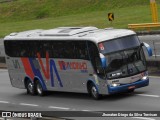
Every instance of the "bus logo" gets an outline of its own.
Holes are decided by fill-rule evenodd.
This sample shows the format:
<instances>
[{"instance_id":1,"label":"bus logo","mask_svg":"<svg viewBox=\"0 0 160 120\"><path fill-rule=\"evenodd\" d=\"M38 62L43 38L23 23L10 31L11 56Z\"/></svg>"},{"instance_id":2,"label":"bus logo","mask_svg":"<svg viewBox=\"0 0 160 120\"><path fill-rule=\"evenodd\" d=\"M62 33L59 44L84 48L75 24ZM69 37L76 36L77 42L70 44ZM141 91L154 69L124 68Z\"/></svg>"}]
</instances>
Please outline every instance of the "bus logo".
<instances>
[{"instance_id":1,"label":"bus logo","mask_svg":"<svg viewBox=\"0 0 160 120\"><path fill-rule=\"evenodd\" d=\"M87 63L85 62L68 62L62 61L58 61L60 68L60 70L81 70L82 71L87 70Z\"/></svg>"},{"instance_id":2,"label":"bus logo","mask_svg":"<svg viewBox=\"0 0 160 120\"><path fill-rule=\"evenodd\" d=\"M99 46L100 50L104 50L104 46L103 43L100 43Z\"/></svg>"}]
</instances>

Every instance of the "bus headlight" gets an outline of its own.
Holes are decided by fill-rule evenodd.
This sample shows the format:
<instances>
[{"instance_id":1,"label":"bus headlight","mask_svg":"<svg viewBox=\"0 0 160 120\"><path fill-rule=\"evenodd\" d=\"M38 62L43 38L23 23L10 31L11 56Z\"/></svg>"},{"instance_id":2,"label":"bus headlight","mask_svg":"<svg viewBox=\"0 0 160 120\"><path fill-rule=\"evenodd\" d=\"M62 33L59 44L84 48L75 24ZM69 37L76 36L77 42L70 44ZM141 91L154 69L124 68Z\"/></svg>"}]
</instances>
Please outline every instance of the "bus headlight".
<instances>
[{"instance_id":1,"label":"bus headlight","mask_svg":"<svg viewBox=\"0 0 160 120\"><path fill-rule=\"evenodd\" d=\"M142 80L147 80L148 78L148 76L144 76L143 75Z\"/></svg>"},{"instance_id":2,"label":"bus headlight","mask_svg":"<svg viewBox=\"0 0 160 120\"><path fill-rule=\"evenodd\" d=\"M114 83L110 85L113 87L116 87L120 85L121 84Z\"/></svg>"}]
</instances>

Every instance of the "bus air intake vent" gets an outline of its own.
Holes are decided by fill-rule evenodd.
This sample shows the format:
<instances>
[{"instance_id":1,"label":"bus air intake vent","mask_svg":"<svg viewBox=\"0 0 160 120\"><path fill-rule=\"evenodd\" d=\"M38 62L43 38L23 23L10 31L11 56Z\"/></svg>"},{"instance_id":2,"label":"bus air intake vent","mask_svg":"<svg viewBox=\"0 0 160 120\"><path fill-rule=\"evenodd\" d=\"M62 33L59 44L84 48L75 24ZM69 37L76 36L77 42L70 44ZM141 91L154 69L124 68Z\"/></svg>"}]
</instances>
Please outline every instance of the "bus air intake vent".
<instances>
[{"instance_id":1,"label":"bus air intake vent","mask_svg":"<svg viewBox=\"0 0 160 120\"><path fill-rule=\"evenodd\" d=\"M60 27L58 28L52 29L43 31L40 35L41 36L70 36L81 33L91 31L99 29L95 27Z\"/></svg>"}]
</instances>

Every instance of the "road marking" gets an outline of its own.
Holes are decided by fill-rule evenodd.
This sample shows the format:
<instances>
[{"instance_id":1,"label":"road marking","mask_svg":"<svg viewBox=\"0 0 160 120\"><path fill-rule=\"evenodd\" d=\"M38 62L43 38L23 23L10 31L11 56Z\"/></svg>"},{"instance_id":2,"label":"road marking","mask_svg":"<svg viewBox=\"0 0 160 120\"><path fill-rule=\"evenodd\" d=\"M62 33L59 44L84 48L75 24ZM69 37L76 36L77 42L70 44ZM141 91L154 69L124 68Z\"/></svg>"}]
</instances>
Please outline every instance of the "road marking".
<instances>
[{"instance_id":1,"label":"road marking","mask_svg":"<svg viewBox=\"0 0 160 120\"><path fill-rule=\"evenodd\" d=\"M103 114L103 112L94 111L90 110L82 110L80 111L87 112L97 114Z\"/></svg>"},{"instance_id":2,"label":"road marking","mask_svg":"<svg viewBox=\"0 0 160 120\"><path fill-rule=\"evenodd\" d=\"M150 76L148 77L155 78L159 79L160 77L158 76Z\"/></svg>"},{"instance_id":3,"label":"road marking","mask_svg":"<svg viewBox=\"0 0 160 120\"><path fill-rule=\"evenodd\" d=\"M1 117L0 120L14 120L12 119L6 119Z\"/></svg>"},{"instance_id":4,"label":"road marking","mask_svg":"<svg viewBox=\"0 0 160 120\"><path fill-rule=\"evenodd\" d=\"M27 106L32 106L36 107L40 105L32 104L24 103L20 103L20 105Z\"/></svg>"},{"instance_id":5,"label":"road marking","mask_svg":"<svg viewBox=\"0 0 160 120\"><path fill-rule=\"evenodd\" d=\"M154 97L159 98L160 96L159 95L155 95L143 94L137 94L135 95L141 96L150 97Z\"/></svg>"},{"instance_id":6,"label":"road marking","mask_svg":"<svg viewBox=\"0 0 160 120\"><path fill-rule=\"evenodd\" d=\"M49 106L48 108L56 109L69 110L70 108L61 107L53 106Z\"/></svg>"},{"instance_id":7,"label":"road marking","mask_svg":"<svg viewBox=\"0 0 160 120\"><path fill-rule=\"evenodd\" d=\"M0 101L0 103L4 103L7 104L11 102L6 101Z\"/></svg>"},{"instance_id":8,"label":"road marking","mask_svg":"<svg viewBox=\"0 0 160 120\"><path fill-rule=\"evenodd\" d=\"M144 120L156 120L152 118L139 117L131 117L134 118Z\"/></svg>"},{"instance_id":9,"label":"road marking","mask_svg":"<svg viewBox=\"0 0 160 120\"><path fill-rule=\"evenodd\" d=\"M9 70L5 69L0 69L0 72L7 72Z\"/></svg>"},{"instance_id":10,"label":"road marking","mask_svg":"<svg viewBox=\"0 0 160 120\"><path fill-rule=\"evenodd\" d=\"M156 42L155 44L160 44L160 42Z\"/></svg>"},{"instance_id":11,"label":"road marking","mask_svg":"<svg viewBox=\"0 0 160 120\"><path fill-rule=\"evenodd\" d=\"M6 120L4 119L6 118L0 118L0 120ZM12 119L6 119L7 120L14 120Z\"/></svg>"},{"instance_id":12,"label":"road marking","mask_svg":"<svg viewBox=\"0 0 160 120\"><path fill-rule=\"evenodd\" d=\"M91 112L91 110L81 110L87 112L89 112L87 111Z\"/></svg>"}]
</instances>

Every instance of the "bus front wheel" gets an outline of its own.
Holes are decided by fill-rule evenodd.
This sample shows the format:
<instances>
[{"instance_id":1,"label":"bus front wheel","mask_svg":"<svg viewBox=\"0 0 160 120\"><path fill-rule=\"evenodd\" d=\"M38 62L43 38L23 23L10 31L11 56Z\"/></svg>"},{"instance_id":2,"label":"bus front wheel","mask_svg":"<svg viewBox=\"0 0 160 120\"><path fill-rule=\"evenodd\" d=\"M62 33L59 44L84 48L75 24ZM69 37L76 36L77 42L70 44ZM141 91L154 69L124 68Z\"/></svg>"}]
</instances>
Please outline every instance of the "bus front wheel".
<instances>
[{"instance_id":1,"label":"bus front wheel","mask_svg":"<svg viewBox=\"0 0 160 120\"><path fill-rule=\"evenodd\" d=\"M39 82L40 81L36 81L36 92L37 92L39 96L44 96L44 92L42 86Z\"/></svg>"},{"instance_id":2,"label":"bus front wheel","mask_svg":"<svg viewBox=\"0 0 160 120\"><path fill-rule=\"evenodd\" d=\"M126 93L133 93L134 91L134 89L130 89L129 91L128 89Z\"/></svg>"},{"instance_id":3,"label":"bus front wheel","mask_svg":"<svg viewBox=\"0 0 160 120\"><path fill-rule=\"evenodd\" d=\"M91 85L90 83L89 90L89 91L92 97L96 100L100 99L101 95L99 94L97 89L95 85L92 83Z\"/></svg>"}]
</instances>

